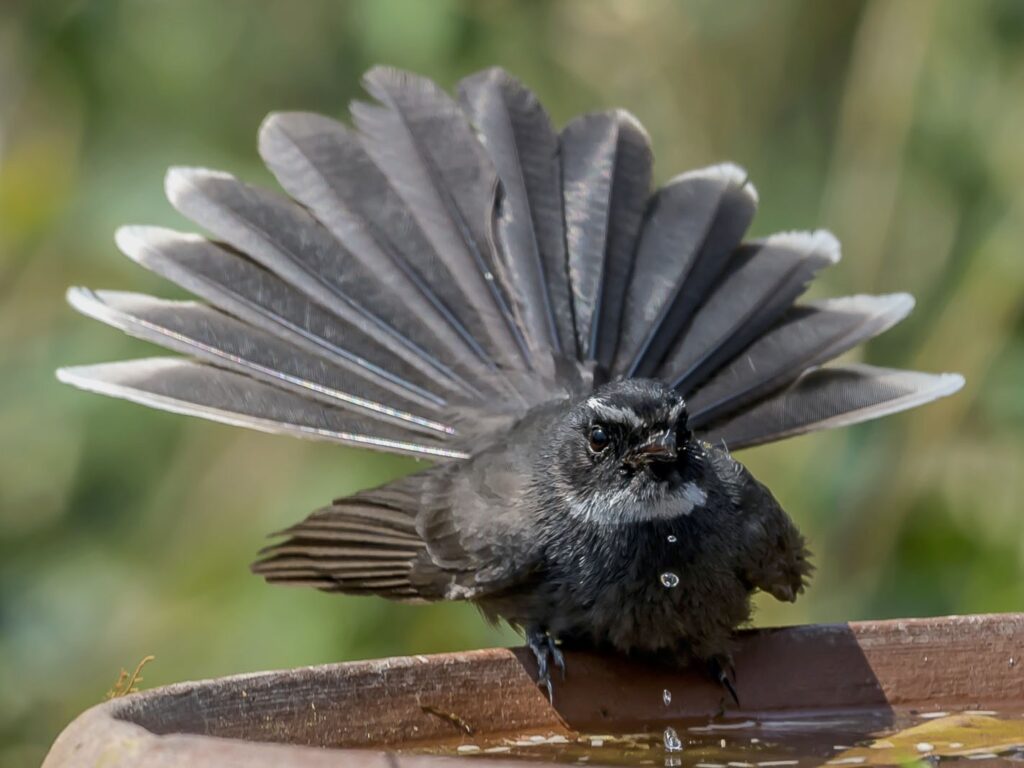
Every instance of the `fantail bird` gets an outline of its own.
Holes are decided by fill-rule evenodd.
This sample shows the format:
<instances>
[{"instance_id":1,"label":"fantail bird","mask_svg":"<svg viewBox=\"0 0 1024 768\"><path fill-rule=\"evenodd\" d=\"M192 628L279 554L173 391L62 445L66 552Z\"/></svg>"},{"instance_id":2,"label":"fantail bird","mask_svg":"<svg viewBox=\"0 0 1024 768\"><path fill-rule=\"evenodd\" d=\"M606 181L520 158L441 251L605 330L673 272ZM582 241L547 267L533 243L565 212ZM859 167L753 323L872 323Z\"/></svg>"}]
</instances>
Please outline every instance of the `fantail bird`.
<instances>
[{"instance_id":1,"label":"fantail bird","mask_svg":"<svg viewBox=\"0 0 1024 768\"><path fill-rule=\"evenodd\" d=\"M950 394L963 386L961 377L826 362L902 320L914 303L906 293L795 303L819 270L839 260L838 242L827 232L789 233L743 242L759 199L744 170L727 163L683 174L651 192L651 147L640 122L623 110L584 115L556 133L534 94L498 68L462 80L457 102L424 77L376 67L363 80L376 103L353 103L354 129L312 113L272 113L260 128L259 152L289 196L252 187L222 172L175 167L166 178L171 203L216 239L143 226L121 228L116 242L128 256L196 295L200 302L168 301L138 294L71 289L68 300L81 312L184 355L62 369L60 379L85 389L242 426L429 458L437 466L326 506L285 532L253 568L271 582L403 600L465 600L525 631L550 694L550 660L562 664L559 640L713 662L726 684L731 631L748 620L755 589L793 601L811 572L804 540L769 491L729 454L740 448L889 414Z\"/></svg>"}]
</instances>

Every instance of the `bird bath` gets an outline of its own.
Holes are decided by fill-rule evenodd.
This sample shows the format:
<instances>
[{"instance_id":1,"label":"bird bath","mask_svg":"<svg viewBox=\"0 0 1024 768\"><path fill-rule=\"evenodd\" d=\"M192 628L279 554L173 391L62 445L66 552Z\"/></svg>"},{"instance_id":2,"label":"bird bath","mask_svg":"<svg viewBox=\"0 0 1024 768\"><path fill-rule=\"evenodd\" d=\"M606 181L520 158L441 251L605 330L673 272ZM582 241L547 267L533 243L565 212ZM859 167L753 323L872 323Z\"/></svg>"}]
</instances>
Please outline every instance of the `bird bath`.
<instances>
[{"instance_id":1,"label":"bird bath","mask_svg":"<svg viewBox=\"0 0 1024 768\"><path fill-rule=\"evenodd\" d=\"M729 707L723 716L721 688L701 675L583 651L567 653L569 676L556 684L554 708L534 682L537 667L526 649L503 649L347 663L178 684L118 698L92 708L70 724L53 745L43 768L102 767L325 766L416 766L523 765L521 758L550 762L635 765L879 765L914 757L975 760L990 752L1017 756L1024 745L1024 613L793 627L742 632L735 660L742 708Z\"/></svg>"}]
</instances>

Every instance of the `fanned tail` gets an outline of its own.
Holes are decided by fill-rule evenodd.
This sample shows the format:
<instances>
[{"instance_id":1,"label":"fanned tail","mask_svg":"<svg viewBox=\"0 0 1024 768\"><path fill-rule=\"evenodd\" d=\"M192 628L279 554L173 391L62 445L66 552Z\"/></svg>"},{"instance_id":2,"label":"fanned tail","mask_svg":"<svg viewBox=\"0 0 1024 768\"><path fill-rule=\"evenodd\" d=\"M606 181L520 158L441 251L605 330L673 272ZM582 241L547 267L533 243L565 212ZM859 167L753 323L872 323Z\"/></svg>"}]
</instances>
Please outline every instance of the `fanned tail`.
<instances>
[{"instance_id":1,"label":"fanned tail","mask_svg":"<svg viewBox=\"0 0 1024 768\"><path fill-rule=\"evenodd\" d=\"M542 402L584 395L608 377L658 377L680 390L688 401L691 424L701 434L736 448L885 415L956 391L961 378L856 366L821 367L901 320L913 306L909 296L856 296L801 305L795 302L822 268L838 260L838 244L828 232L786 233L744 243L759 200L743 169L727 163L679 175L652 194L649 137L635 117L621 111L583 115L556 134L536 95L499 68L464 78L457 102L426 78L377 67L363 81L375 103L353 103L354 130L326 117L302 113L273 113L260 128L259 151L289 197L256 188L217 170L174 168L166 179L171 203L218 240L151 227L122 227L116 238L125 254L201 299L183 302L118 292L71 289L68 299L77 310L184 356L61 370L61 379L90 390L223 422L446 460L465 457Z\"/></svg>"}]
</instances>

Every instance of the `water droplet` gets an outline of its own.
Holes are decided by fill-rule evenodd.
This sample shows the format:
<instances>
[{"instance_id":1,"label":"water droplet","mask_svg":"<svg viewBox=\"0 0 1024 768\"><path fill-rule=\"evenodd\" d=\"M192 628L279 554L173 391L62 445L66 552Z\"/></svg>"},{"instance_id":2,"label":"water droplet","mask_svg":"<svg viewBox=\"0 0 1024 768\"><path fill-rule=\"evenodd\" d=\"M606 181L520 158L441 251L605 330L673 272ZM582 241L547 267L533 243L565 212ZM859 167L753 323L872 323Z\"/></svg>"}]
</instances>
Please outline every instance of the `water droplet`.
<instances>
[{"instance_id":1,"label":"water droplet","mask_svg":"<svg viewBox=\"0 0 1024 768\"><path fill-rule=\"evenodd\" d=\"M677 752L682 751L683 747L682 743L676 731L671 727L666 727L663 734L663 739L664 747L667 752Z\"/></svg>"},{"instance_id":2,"label":"water droplet","mask_svg":"<svg viewBox=\"0 0 1024 768\"><path fill-rule=\"evenodd\" d=\"M670 690L664 688L662 698L665 706L669 706L672 701L672 694Z\"/></svg>"},{"instance_id":3,"label":"water droplet","mask_svg":"<svg viewBox=\"0 0 1024 768\"><path fill-rule=\"evenodd\" d=\"M676 543L678 539L675 535L669 534L667 537L667 541L670 543Z\"/></svg>"},{"instance_id":4,"label":"water droplet","mask_svg":"<svg viewBox=\"0 0 1024 768\"><path fill-rule=\"evenodd\" d=\"M679 585L680 579L676 573L671 572L665 572L660 575L660 581L663 586L667 588L674 588Z\"/></svg>"}]
</instances>

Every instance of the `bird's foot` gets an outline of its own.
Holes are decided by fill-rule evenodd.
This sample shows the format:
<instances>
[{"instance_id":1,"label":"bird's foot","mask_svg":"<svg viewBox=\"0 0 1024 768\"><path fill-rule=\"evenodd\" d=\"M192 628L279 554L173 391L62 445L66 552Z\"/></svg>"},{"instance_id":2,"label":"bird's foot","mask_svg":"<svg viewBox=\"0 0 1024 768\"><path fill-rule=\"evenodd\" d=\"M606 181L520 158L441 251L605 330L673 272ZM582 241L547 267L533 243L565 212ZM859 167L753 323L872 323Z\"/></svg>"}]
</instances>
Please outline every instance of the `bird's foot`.
<instances>
[{"instance_id":1,"label":"bird's foot","mask_svg":"<svg viewBox=\"0 0 1024 768\"><path fill-rule=\"evenodd\" d=\"M742 707L735 687L736 677L736 670L730 655L719 655L712 658L709 662L711 672L719 683L728 694L737 707Z\"/></svg>"},{"instance_id":2,"label":"bird's foot","mask_svg":"<svg viewBox=\"0 0 1024 768\"><path fill-rule=\"evenodd\" d=\"M538 667L538 684L546 689L550 701L553 705L553 682L552 684L550 662L553 662L560 672L563 680L565 679L566 667L564 656L561 650L557 647L555 639L546 632L538 629L527 631L527 643L530 649L534 653Z\"/></svg>"}]
</instances>

